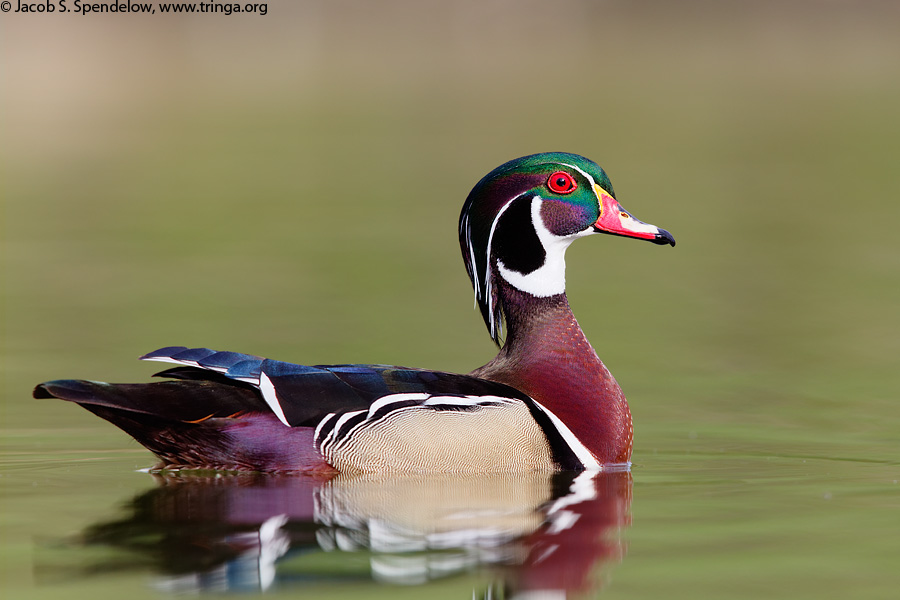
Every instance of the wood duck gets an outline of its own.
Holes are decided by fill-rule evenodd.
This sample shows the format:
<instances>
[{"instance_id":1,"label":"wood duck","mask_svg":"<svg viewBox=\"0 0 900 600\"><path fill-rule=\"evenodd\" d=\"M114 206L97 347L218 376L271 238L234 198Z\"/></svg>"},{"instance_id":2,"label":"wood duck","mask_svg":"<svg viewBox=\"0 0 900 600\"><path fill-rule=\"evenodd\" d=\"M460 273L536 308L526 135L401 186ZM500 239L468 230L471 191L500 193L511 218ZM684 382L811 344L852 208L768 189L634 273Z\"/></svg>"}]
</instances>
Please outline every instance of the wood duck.
<instances>
[{"instance_id":1,"label":"wood duck","mask_svg":"<svg viewBox=\"0 0 900 600\"><path fill-rule=\"evenodd\" d=\"M166 347L140 358L177 365L157 374L167 379L156 383L116 384L79 380L58 380L37 385L34 397L70 400L123 429L162 460L156 469L206 469L276 472L479 472L551 470L598 470L629 465L632 447L632 419L624 394L587 340L570 309L565 292L565 250L576 238L602 233L676 245L671 233L636 219L617 203L608 175L595 162L571 153L540 153L512 160L491 171L474 186L462 209L459 224L460 245L477 304L489 332L500 351L492 361L466 375L385 365L297 365L235 352L219 352L204 348Z\"/></svg>"}]
</instances>

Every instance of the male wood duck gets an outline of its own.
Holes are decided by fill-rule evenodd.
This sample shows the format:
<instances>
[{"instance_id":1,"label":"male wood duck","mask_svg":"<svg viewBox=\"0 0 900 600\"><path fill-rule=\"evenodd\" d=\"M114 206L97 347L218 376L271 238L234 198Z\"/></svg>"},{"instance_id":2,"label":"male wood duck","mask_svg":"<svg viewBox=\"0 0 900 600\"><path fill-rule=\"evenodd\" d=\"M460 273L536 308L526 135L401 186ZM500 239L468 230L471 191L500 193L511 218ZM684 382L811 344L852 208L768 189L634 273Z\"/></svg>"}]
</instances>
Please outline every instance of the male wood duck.
<instances>
[{"instance_id":1,"label":"male wood duck","mask_svg":"<svg viewBox=\"0 0 900 600\"><path fill-rule=\"evenodd\" d=\"M124 430L161 459L158 469L207 469L274 472L476 472L601 469L629 464L632 447L632 419L624 394L585 337L570 308L565 293L565 250L573 240L599 232L675 246L671 233L636 219L617 203L608 175L597 164L577 154L545 153L517 158L496 168L475 185L461 210L459 236L463 257L483 319L500 352L492 361L466 375L385 365L333 365L303 366L232 352L219 352L204 348L166 347L140 358L177 365L157 374L168 380L154 383L118 384L78 380L51 381L36 386L34 397L71 400Z\"/></svg>"}]
</instances>

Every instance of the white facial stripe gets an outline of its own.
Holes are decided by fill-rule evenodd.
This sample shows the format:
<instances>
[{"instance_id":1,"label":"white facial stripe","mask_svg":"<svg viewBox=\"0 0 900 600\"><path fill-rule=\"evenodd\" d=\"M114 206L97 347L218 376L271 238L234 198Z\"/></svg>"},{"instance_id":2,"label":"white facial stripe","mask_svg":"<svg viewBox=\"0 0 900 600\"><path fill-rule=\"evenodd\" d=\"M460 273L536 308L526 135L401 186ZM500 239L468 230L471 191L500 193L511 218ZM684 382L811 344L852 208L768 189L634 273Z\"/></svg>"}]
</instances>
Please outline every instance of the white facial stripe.
<instances>
[{"instance_id":1,"label":"white facial stripe","mask_svg":"<svg viewBox=\"0 0 900 600\"><path fill-rule=\"evenodd\" d=\"M478 299L480 296L480 284L478 277L474 248L473 248L471 240L470 230L468 230L466 236L469 253L470 266L475 284L476 304Z\"/></svg>"},{"instance_id":2,"label":"white facial stripe","mask_svg":"<svg viewBox=\"0 0 900 600\"><path fill-rule=\"evenodd\" d=\"M509 283L518 289L538 297L547 297L565 292L565 251L575 238L595 233L592 226L588 226L585 230L569 236L557 236L548 230L540 215L540 208L542 200L538 195L532 201L532 222L539 239L546 253L545 263L532 273L523 274L507 268L502 262L498 260L498 269L502 277ZM566 163L558 163L578 172L588 180L593 188L596 184L592 176L578 166Z\"/></svg>"},{"instance_id":3,"label":"white facial stripe","mask_svg":"<svg viewBox=\"0 0 900 600\"><path fill-rule=\"evenodd\" d=\"M585 171L576 166L565 163L558 163L576 170L584 176L591 184L592 188L596 184L591 175Z\"/></svg>"},{"instance_id":4,"label":"white facial stripe","mask_svg":"<svg viewBox=\"0 0 900 600\"><path fill-rule=\"evenodd\" d=\"M602 186L598 186L593 178L590 174L576 166L563 163L561 163L580 172L591 184L591 189L595 190L598 188L606 192L606 190ZM598 209L602 211L602 206L600 201L598 197ZM591 226L586 233L594 233Z\"/></svg>"},{"instance_id":5,"label":"white facial stripe","mask_svg":"<svg viewBox=\"0 0 900 600\"><path fill-rule=\"evenodd\" d=\"M588 232L583 232L570 236L561 237L550 232L544 224L540 213L543 200L538 195L532 199L531 208L532 223L545 252L545 259L544 264L534 271L525 274L509 269L499 259L497 263L500 275L509 283L518 289L537 297L548 297L565 292L565 251L575 238Z\"/></svg>"},{"instance_id":6,"label":"white facial stripe","mask_svg":"<svg viewBox=\"0 0 900 600\"><path fill-rule=\"evenodd\" d=\"M495 231L500 218L514 201L523 195L519 194L505 203L494 219L491 226L486 252L488 260L485 275L485 297L490 304L489 316L490 320L490 335L495 338L496 324L494 320L494 315L493 298L491 294L491 267L490 262L492 242Z\"/></svg>"},{"instance_id":7,"label":"white facial stripe","mask_svg":"<svg viewBox=\"0 0 900 600\"><path fill-rule=\"evenodd\" d=\"M481 283L477 269L477 263L475 254L471 239L471 228L469 225L469 216L467 213L460 225L460 234L465 233L466 244L468 248L468 267L472 274L474 288L476 301L476 306L481 294Z\"/></svg>"}]
</instances>

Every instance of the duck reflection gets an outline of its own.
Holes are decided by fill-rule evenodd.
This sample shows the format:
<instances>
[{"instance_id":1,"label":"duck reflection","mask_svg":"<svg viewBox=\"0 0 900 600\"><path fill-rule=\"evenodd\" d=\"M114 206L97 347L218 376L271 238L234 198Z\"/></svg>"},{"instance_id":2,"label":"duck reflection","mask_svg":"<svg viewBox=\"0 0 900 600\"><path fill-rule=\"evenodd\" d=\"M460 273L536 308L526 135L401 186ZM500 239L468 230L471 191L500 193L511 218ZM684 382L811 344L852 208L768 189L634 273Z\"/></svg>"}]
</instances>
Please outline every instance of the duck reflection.
<instances>
[{"instance_id":1,"label":"duck reflection","mask_svg":"<svg viewBox=\"0 0 900 600\"><path fill-rule=\"evenodd\" d=\"M125 519L97 524L83 532L83 542L131 550L130 555L159 572L156 585L164 591L229 591L291 586L312 582L374 579L382 582L411 585L466 572L489 572L495 581L481 597L490 597L500 591L507 598L533 591L555 592L554 598L594 589L602 583L594 580L602 565L620 561L625 553L620 530L629 523L631 475L624 472L392 476L337 476L329 480L290 476L229 476L207 477L185 474L153 475L159 486L132 499Z\"/></svg>"}]
</instances>

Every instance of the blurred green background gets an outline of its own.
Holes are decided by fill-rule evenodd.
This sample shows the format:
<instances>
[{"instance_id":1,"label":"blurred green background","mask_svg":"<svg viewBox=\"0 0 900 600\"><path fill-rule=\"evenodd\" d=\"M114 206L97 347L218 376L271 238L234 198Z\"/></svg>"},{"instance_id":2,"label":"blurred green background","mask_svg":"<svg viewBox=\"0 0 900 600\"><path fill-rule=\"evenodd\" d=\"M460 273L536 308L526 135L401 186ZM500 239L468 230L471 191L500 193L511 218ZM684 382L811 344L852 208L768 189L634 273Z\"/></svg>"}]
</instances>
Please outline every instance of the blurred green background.
<instances>
[{"instance_id":1,"label":"blurred green background","mask_svg":"<svg viewBox=\"0 0 900 600\"><path fill-rule=\"evenodd\" d=\"M64 377L143 382L154 369L134 358L163 345L194 345L247 352L300 363L377 362L466 372L490 359L494 351L474 305L455 237L458 213L468 191L481 176L509 158L556 149L583 154L605 167L626 210L675 234L676 249L605 237L578 242L569 250L568 295L583 328L630 398L636 429L635 464L652 470L656 453L722 452L731 456L800 456L883 463L896 472L900 434L900 234L900 4L889 2L337 2L270 2L267 15L136 16L0 15L2 59L2 425L7 465L129 448L138 466L151 461L122 434L75 406L29 399L34 383Z\"/></svg>"}]
</instances>

